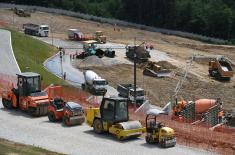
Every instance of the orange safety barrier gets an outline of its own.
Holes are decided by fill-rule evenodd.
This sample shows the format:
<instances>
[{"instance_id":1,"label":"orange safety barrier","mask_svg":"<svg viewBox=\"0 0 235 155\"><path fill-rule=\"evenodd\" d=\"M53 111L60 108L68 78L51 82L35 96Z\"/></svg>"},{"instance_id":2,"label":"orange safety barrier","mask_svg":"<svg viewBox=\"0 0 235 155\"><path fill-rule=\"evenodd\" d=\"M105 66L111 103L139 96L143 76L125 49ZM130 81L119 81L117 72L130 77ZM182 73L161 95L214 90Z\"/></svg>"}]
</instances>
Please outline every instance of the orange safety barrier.
<instances>
[{"instance_id":1,"label":"orange safety barrier","mask_svg":"<svg viewBox=\"0 0 235 155\"><path fill-rule=\"evenodd\" d=\"M229 128L225 126L220 127L214 131L209 130L209 127L203 123L199 125L192 125L188 123L180 122L172 120L170 116L162 115L157 117L157 121L162 122L163 122L168 126L172 128L176 131L177 143L185 145L191 147L203 148L204 149L212 152L216 152L220 154L235 154L235 129ZM130 118L133 120L140 120L144 126L145 115L140 113L135 113L133 108L129 110L130 114Z\"/></svg>"},{"instance_id":2,"label":"orange safety barrier","mask_svg":"<svg viewBox=\"0 0 235 155\"><path fill-rule=\"evenodd\" d=\"M17 78L16 76L4 74L0 73L0 98L2 95L2 93L6 91L11 89L12 88L16 86L17 82Z\"/></svg>"}]
</instances>

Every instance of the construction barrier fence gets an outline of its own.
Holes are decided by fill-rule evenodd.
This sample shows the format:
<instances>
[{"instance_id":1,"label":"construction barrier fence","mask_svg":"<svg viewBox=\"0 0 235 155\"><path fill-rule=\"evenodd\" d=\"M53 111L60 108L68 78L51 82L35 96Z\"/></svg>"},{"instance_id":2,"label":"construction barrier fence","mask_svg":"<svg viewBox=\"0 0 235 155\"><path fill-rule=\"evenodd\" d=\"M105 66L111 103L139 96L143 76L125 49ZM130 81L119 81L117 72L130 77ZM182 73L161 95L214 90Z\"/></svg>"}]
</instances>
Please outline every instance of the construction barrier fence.
<instances>
[{"instance_id":1,"label":"construction barrier fence","mask_svg":"<svg viewBox=\"0 0 235 155\"><path fill-rule=\"evenodd\" d=\"M172 120L170 116L166 115L160 115L156 120L160 122L164 122L166 126L168 126L172 128L176 131L177 143L180 144L191 147L203 148L210 152L215 152L221 154L235 154L235 129L230 128L223 126L219 127L214 131L209 130L209 125L205 123L198 125L193 125L190 123L183 122L179 122ZM80 89L69 86L63 86L62 97L65 101L72 101L80 103L84 108L95 107L99 107L99 97L94 96ZM16 86L16 80L17 82L16 76L0 74L0 95L5 91L10 89ZM145 114L141 112L136 114L136 108L133 106L129 106L129 115L131 120L140 120L144 126L145 124Z\"/></svg>"}]
</instances>

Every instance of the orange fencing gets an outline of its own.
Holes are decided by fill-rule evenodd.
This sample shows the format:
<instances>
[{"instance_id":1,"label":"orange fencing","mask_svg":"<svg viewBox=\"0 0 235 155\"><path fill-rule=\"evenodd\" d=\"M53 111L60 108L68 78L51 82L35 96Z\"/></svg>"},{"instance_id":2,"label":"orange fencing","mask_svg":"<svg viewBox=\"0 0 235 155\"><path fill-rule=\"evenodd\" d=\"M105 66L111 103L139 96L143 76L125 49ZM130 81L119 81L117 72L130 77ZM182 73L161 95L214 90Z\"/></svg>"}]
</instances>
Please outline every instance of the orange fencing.
<instances>
[{"instance_id":1,"label":"orange fencing","mask_svg":"<svg viewBox=\"0 0 235 155\"><path fill-rule=\"evenodd\" d=\"M9 90L14 87L16 86L17 82L17 77L12 75L2 74L0 72L0 97L1 97L3 92Z\"/></svg>"},{"instance_id":2,"label":"orange fencing","mask_svg":"<svg viewBox=\"0 0 235 155\"><path fill-rule=\"evenodd\" d=\"M235 129L230 128L223 126L219 127L216 131L213 131L209 130L209 126L205 125L206 124L196 125L192 125L189 123L179 122L172 120L169 116L163 115L157 117L158 122L163 122L168 126L172 128L176 131L177 142L186 146L200 148L202 148L208 151L212 152L216 152L220 154L233 154L235 155ZM130 111L130 118L134 120L140 120L144 126L145 123L145 115L140 113L138 113L138 114L134 112L134 108L132 108L128 111Z\"/></svg>"},{"instance_id":3,"label":"orange fencing","mask_svg":"<svg viewBox=\"0 0 235 155\"><path fill-rule=\"evenodd\" d=\"M168 116L158 116L158 121L163 122L168 126L172 128L176 131L177 142L186 146L193 147L202 148L209 151L214 152L221 154L235 154L235 129L224 127L217 128L216 131L209 130L208 126L204 125L191 125L190 123L178 122L173 120ZM80 103L84 108L91 107L98 107L99 105L98 99L95 97L93 97L88 93L80 89L69 86L63 86L62 97L66 101L72 101ZM16 76L0 74L0 95L5 91L10 89L12 86L16 86ZM131 106L129 109L130 119L135 120L140 120L144 126L145 123L145 115L140 113L135 113L135 108Z\"/></svg>"}]
</instances>

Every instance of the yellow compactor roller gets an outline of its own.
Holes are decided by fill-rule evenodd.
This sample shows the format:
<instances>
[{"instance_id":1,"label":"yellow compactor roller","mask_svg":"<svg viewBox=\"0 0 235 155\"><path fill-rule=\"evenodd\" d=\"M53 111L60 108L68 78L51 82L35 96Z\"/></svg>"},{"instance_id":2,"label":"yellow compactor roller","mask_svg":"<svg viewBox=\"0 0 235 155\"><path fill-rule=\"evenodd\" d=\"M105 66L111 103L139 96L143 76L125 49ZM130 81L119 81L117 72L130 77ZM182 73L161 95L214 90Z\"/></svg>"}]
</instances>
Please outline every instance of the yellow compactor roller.
<instances>
[{"instance_id":1,"label":"yellow compactor roller","mask_svg":"<svg viewBox=\"0 0 235 155\"><path fill-rule=\"evenodd\" d=\"M122 140L131 137L137 137L141 135L145 130L139 121L129 121L128 106L127 99L122 98L118 97L103 97L100 107L101 108L90 108L86 109L86 122L89 126L93 127L95 133L99 133L107 132L112 134L116 136L118 139Z\"/></svg>"}]
</instances>

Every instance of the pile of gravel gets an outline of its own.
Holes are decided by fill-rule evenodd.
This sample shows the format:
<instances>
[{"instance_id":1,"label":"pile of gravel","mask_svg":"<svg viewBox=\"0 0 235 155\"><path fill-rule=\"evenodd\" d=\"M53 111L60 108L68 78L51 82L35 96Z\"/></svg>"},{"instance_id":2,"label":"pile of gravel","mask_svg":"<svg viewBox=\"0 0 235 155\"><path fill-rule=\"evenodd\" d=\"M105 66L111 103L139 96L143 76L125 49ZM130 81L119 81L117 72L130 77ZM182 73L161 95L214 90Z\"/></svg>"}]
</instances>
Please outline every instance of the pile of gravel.
<instances>
[{"instance_id":1,"label":"pile of gravel","mask_svg":"<svg viewBox=\"0 0 235 155\"><path fill-rule=\"evenodd\" d=\"M121 63L117 60L114 59L116 58L108 58L106 57L100 58L96 56L89 56L84 59L78 59L76 60L74 65L78 68L81 69L83 69L93 67L107 66L111 66L116 64L120 64Z\"/></svg>"}]
</instances>

